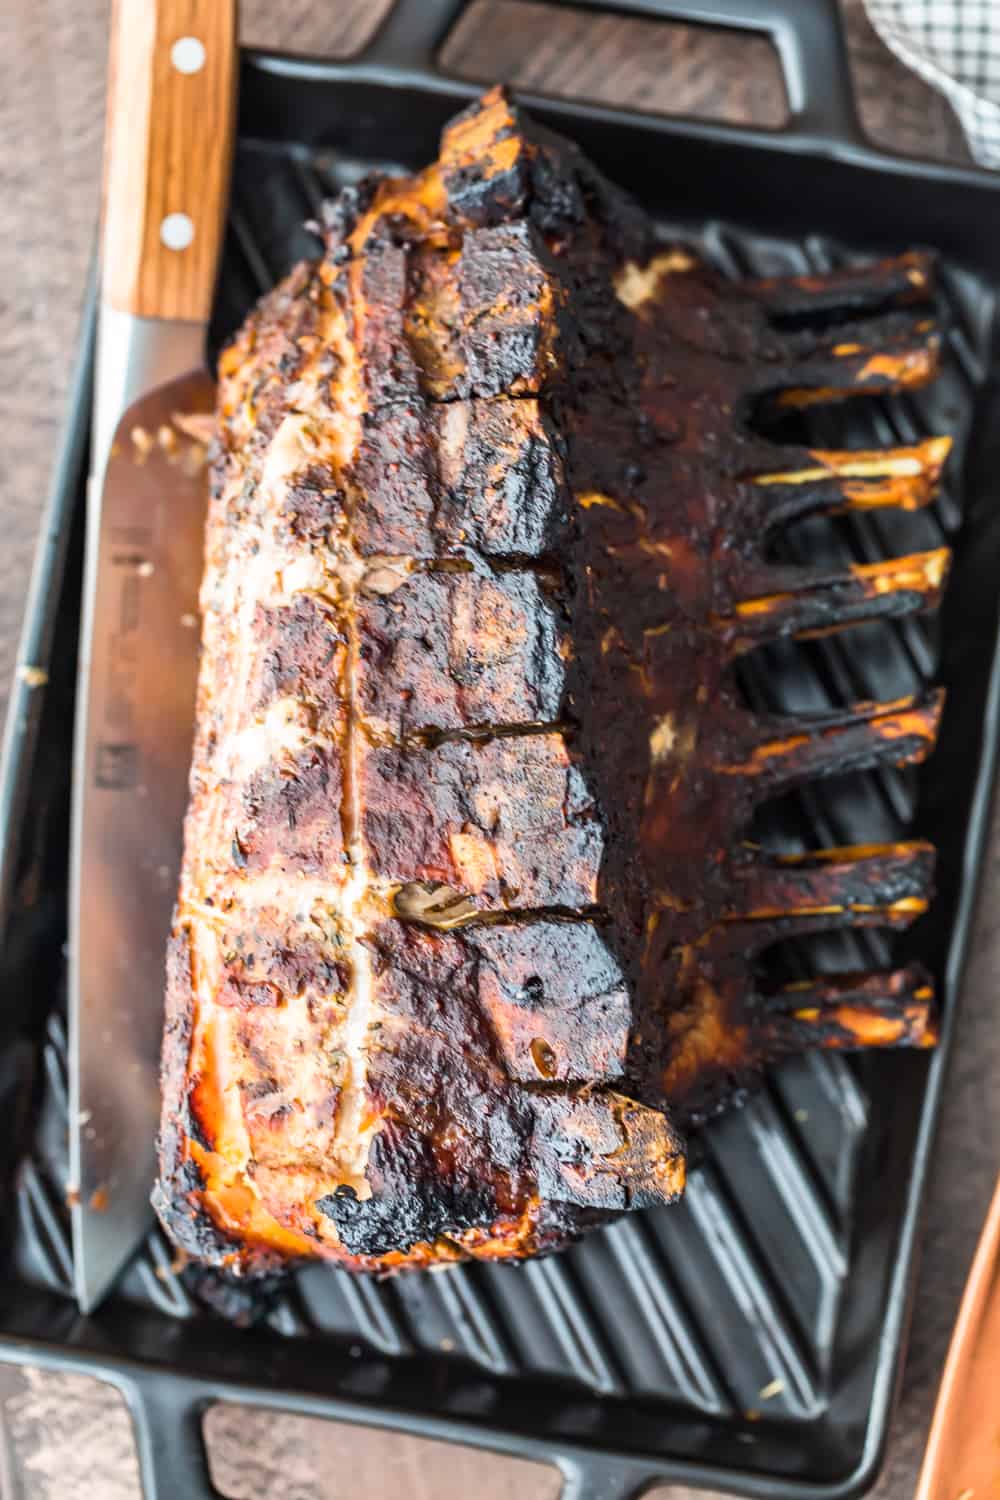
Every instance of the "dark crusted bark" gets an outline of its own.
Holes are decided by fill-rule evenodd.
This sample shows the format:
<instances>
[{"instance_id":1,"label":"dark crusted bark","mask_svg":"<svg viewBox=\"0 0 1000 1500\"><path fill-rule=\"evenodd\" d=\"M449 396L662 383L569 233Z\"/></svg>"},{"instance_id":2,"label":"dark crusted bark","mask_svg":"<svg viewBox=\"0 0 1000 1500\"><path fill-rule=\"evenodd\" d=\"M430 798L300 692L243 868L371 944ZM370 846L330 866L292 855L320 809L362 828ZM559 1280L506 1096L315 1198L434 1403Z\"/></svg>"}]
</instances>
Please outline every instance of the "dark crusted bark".
<instances>
[{"instance_id":1,"label":"dark crusted bark","mask_svg":"<svg viewBox=\"0 0 1000 1500\"><path fill-rule=\"evenodd\" d=\"M755 953L785 934L847 924L905 925L927 904L933 859L926 845L847 849L770 862L744 842L755 805L791 785L845 769L918 761L932 748L941 701L858 704L814 721L763 721L740 704L732 671L738 655L778 635L807 635L934 605L947 567L943 551L832 574L767 562L768 532L809 512L925 504L933 494L948 442L864 455L804 450L765 442L751 423L755 411L916 385L934 374L939 343L927 310L933 267L919 254L830 277L731 286L679 251L658 250L645 216L566 144L531 126L495 91L447 127L439 163L414 180L374 180L330 210L325 258L299 270L261 306L225 358L206 577L205 652L185 866L170 965L158 1211L184 1249L252 1271L313 1254L363 1270L541 1253L618 1211L674 1198L684 1182L681 1127L738 1098L769 1059L809 1046L924 1044L933 1038L931 986L919 971L844 977L768 996L752 980Z\"/></svg>"}]
</instances>

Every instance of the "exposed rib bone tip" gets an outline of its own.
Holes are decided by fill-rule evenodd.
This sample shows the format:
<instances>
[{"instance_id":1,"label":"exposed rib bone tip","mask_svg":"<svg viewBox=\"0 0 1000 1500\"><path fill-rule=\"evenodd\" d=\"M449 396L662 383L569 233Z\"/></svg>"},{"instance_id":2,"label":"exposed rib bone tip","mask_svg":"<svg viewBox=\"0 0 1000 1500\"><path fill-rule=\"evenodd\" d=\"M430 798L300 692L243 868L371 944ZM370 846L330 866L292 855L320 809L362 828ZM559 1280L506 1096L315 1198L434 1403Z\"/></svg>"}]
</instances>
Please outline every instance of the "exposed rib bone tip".
<instances>
[{"instance_id":1,"label":"exposed rib bone tip","mask_svg":"<svg viewBox=\"0 0 1000 1500\"><path fill-rule=\"evenodd\" d=\"M808 638L837 632L861 621L927 610L937 606L950 561L950 550L946 547L866 564L854 564L845 569L824 574L815 569L775 567L758 572L757 579L774 579L775 592L736 601L729 619L717 617L712 624L738 653L763 641L785 636Z\"/></svg>"},{"instance_id":2,"label":"exposed rib bone tip","mask_svg":"<svg viewBox=\"0 0 1000 1500\"><path fill-rule=\"evenodd\" d=\"M795 464L783 469L773 467L743 476L744 482L752 486L757 498L752 510L754 528L767 530L813 515L890 508L914 511L928 505L937 495L942 470L952 446L950 437L934 437L913 445L877 450L797 450Z\"/></svg>"},{"instance_id":3,"label":"exposed rib bone tip","mask_svg":"<svg viewBox=\"0 0 1000 1500\"><path fill-rule=\"evenodd\" d=\"M904 1046L923 1048L935 1045L937 1034L933 987L922 965L912 964L896 971L826 976L793 984L764 999L768 1017L764 1046L766 1056L808 1047L842 1050Z\"/></svg>"},{"instance_id":4,"label":"exposed rib bone tip","mask_svg":"<svg viewBox=\"0 0 1000 1500\"><path fill-rule=\"evenodd\" d=\"M760 740L741 761L717 767L719 774L752 777L761 797L775 796L787 788L824 776L874 768L883 764L898 765L919 764L933 750L944 701L944 691L937 688L923 697L906 697L887 704L860 702L838 714L819 716L813 720L789 718L786 734Z\"/></svg>"},{"instance_id":5,"label":"exposed rib bone tip","mask_svg":"<svg viewBox=\"0 0 1000 1500\"><path fill-rule=\"evenodd\" d=\"M884 309L925 301L934 284L934 257L925 252L916 251L868 264L819 273L811 273L794 277L768 278L751 284L752 290L774 316L814 316L832 312L852 311L861 316Z\"/></svg>"},{"instance_id":6,"label":"exposed rib bone tip","mask_svg":"<svg viewBox=\"0 0 1000 1500\"><path fill-rule=\"evenodd\" d=\"M879 450L810 450L810 456L816 461L813 466L795 470L770 472L753 476L751 482L759 486L807 484L830 478L873 480L887 478L900 479L924 477L934 482L938 479L952 447L952 440L948 435L929 438L917 444Z\"/></svg>"},{"instance_id":7,"label":"exposed rib bone tip","mask_svg":"<svg viewBox=\"0 0 1000 1500\"><path fill-rule=\"evenodd\" d=\"M931 891L935 859L934 847L922 840L896 844L838 847L800 855L753 857L743 877L747 901L745 920L774 921L788 917L855 916L866 922L871 918L881 918L888 925L907 924L926 909Z\"/></svg>"},{"instance_id":8,"label":"exposed rib bone tip","mask_svg":"<svg viewBox=\"0 0 1000 1500\"><path fill-rule=\"evenodd\" d=\"M852 396L919 388L934 378L939 368L941 339L938 333L929 330L924 336L924 342L893 352L862 348L846 353L847 345L840 346L842 353L834 354L825 361L816 360L812 371L803 366L798 381L772 395L778 408L799 408L836 402Z\"/></svg>"}]
</instances>

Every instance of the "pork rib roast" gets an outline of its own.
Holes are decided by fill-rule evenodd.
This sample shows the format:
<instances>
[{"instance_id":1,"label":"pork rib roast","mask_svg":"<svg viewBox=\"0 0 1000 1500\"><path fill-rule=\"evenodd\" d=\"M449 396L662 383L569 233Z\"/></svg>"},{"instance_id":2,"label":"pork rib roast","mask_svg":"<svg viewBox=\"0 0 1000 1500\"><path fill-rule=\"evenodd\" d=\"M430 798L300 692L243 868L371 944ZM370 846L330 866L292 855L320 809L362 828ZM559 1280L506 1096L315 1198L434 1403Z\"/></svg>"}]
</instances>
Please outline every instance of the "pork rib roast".
<instances>
[{"instance_id":1,"label":"pork rib roast","mask_svg":"<svg viewBox=\"0 0 1000 1500\"><path fill-rule=\"evenodd\" d=\"M885 451L811 451L763 439L754 414L923 384L937 369L931 265L920 253L824 277L726 284L684 252L657 244L645 215L568 144L531 125L495 90L445 129L439 161L415 178L378 177L344 193L325 215L323 257L298 267L257 309L223 358L203 594L203 652L184 864L169 950L158 1212L177 1244L196 1256L246 1273L317 1256L363 1271L542 1253L626 1208L670 1202L684 1187L683 1131L739 1094L770 1059L807 1047L930 1045L934 1035L932 986L920 968L836 977L762 994L752 980L755 955L780 938L842 925L905 926L927 905L934 852L921 842L773 857L746 842L755 807L789 787L833 772L920 761L933 746L941 698L857 704L821 718L764 719L745 708L733 677L739 655L781 635L806 636L934 605L948 564L943 550L832 572L768 561L772 530L809 513L923 505L934 495L948 440Z\"/></svg>"}]
</instances>

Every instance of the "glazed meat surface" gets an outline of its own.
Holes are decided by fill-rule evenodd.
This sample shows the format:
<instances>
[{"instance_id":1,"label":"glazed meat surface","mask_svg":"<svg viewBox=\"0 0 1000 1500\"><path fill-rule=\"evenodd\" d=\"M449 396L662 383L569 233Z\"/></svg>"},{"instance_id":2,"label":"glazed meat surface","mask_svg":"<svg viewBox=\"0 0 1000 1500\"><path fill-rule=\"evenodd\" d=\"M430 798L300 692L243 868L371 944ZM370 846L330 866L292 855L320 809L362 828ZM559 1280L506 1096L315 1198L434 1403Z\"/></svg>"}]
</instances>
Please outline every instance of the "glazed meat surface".
<instances>
[{"instance_id":1,"label":"glazed meat surface","mask_svg":"<svg viewBox=\"0 0 1000 1500\"><path fill-rule=\"evenodd\" d=\"M778 939L840 925L905 926L927 905L934 856L922 843L769 856L746 841L756 806L811 777L921 759L933 745L940 699L855 704L821 718L766 721L743 706L733 671L739 656L780 635L806 636L934 605L948 564L942 551L831 572L772 563L766 541L775 528L811 513L925 504L934 494L948 441L871 453L806 450L762 439L755 414L921 384L937 369L930 263L919 254L819 279L726 284L683 251L658 245L647 218L567 144L528 124L496 90L446 128L439 161L414 179L371 179L328 208L322 258L301 266L259 306L222 360L203 591L203 649L183 872L169 949L158 1213L187 1252L245 1273L317 1256L363 1271L542 1253L626 1209L672 1201L684 1188L683 1131L739 1096L769 1059L809 1046L929 1045L934 1035L931 984L920 969L838 976L762 994L753 981L755 956Z\"/></svg>"}]
</instances>

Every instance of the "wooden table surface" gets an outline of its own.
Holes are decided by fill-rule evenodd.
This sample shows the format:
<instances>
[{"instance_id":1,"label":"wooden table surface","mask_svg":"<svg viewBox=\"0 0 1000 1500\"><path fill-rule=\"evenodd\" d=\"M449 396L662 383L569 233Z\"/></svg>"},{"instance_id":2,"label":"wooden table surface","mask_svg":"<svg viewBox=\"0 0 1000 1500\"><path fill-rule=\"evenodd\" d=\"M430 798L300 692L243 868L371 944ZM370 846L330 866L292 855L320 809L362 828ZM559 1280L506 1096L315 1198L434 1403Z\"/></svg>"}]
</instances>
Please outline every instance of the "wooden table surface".
<instances>
[{"instance_id":1,"label":"wooden table surface","mask_svg":"<svg viewBox=\"0 0 1000 1500\"><path fill-rule=\"evenodd\" d=\"M0 0L0 357L5 375L0 391L4 462L0 477L0 708L6 693L53 451L59 431L97 211L108 0ZM1000 1160L1000 1025L995 976L1000 966L1000 818L996 819L927 1211L926 1233L908 1360L885 1472L874 1493L882 1500L910 1500L950 1329ZM476 0L449 43L451 64L481 79L505 78L584 96L625 99L648 108L774 122L781 117L782 90L767 48L649 22L546 12L528 0ZM280 1415L216 1408L207 1421L215 1480L226 1495L247 1500L347 1500L361 1493L369 1500L490 1494L493 1500L552 1500L560 1487L553 1471L481 1453ZM114 1392L94 1381L31 1370L0 1370L0 1495L3 1500L135 1500L140 1491L128 1416ZM918 153L963 158L962 138L946 104L893 61L870 32L857 0L847 0L849 36L863 118L872 135ZM242 34L250 43L331 55L349 52L385 7L382 0L242 0Z\"/></svg>"}]
</instances>

